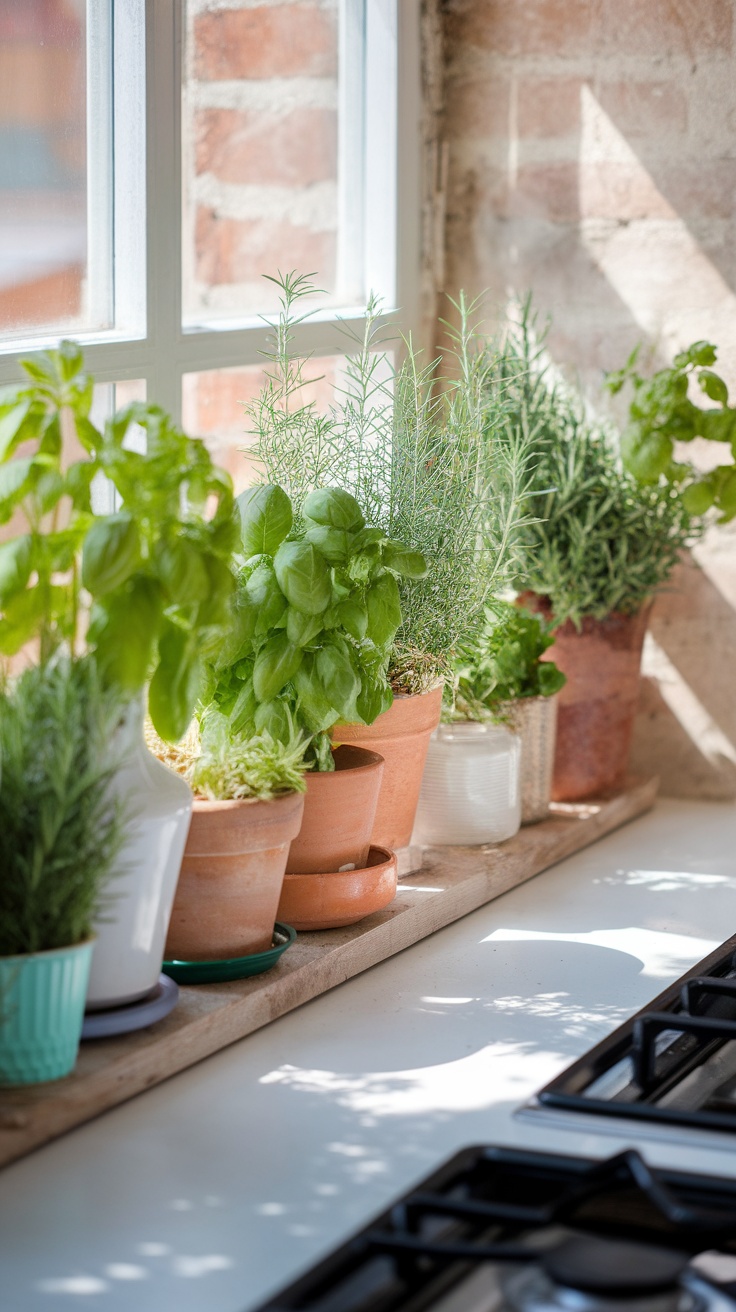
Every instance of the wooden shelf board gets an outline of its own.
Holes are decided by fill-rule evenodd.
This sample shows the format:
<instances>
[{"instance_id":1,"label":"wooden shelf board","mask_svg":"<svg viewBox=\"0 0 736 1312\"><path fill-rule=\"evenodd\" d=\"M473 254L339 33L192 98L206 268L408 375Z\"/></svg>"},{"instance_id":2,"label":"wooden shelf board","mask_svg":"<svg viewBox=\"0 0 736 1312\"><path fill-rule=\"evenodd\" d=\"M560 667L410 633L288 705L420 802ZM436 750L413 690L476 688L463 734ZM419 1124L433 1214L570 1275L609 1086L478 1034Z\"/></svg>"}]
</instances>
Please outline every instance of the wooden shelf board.
<instances>
[{"instance_id":1,"label":"wooden shelf board","mask_svg":"<svg viewBox=\"0 0 736 1312\"><path fill-rule=\"evenodd\" d=\"M157 1084L500 896L651 808L656 795L657 779L632 780L624 791L599 801L577 805L557 805L547 820L521 830L514 838L497 847L425 848L422 870L401 880L394 904L354 926L325 932L300 934L293 946L270 972L255 978L224 984L181 987L179 1004L168 1018L149 1028L126 1036L83 1043L75 1071L63 1081L0 1091L0 1165L7 1164L69 1130Z\"/></svg>"}]
</instances>

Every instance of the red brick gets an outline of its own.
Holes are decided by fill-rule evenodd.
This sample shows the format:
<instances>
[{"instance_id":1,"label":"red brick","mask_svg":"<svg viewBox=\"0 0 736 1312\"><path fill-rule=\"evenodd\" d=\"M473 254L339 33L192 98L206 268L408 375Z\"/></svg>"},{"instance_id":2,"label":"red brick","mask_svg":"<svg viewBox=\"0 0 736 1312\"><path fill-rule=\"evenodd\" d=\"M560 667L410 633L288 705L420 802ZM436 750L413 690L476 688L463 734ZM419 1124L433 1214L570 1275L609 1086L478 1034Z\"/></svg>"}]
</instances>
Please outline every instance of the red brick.
<instances>
[{"instance_id":1,"label":"red brick","mask_svg":"<svg viewBox=\"0 0 736 1312\"><path fill-rule=\"evenodd\" d=\"M579 131L581 118L580 103L582 81L578 78L536 78L528 77L519 81L517 94L518 98L517 121L519 137L548 138L568 136Z\"/></svg>"},{"instance_id":2,"label":"red brick","mask_svg":"<svg viewBox=\"0 0 736 1312\"><path fill-rule=\"evenodd\" d=\"M616 0L598 5L594 33L598 53L619 53L660 57L682 55L694 59L704 54L730 51L732 46L733 12L732 0Z\"/></svg>"},{"instance_id":3,"label":"red brick","mask_svg":"<svg viewBox=\"0 0 736 1312\"><path fill-rule=\"evenodd\" d=\"M511 56L556 54L561 57L581 55L589 49L592 21L596 6L595 0L482 0L449 0L446 11L445 30L449 51L457 43L473 45L500 54Z\"/></svg>"},{"instance_id":4,"label":"red brick","mask_svg":"<svg viewBox=\"0 0 736 1312\"><path fill-rule=\"evenodd\" d=\"M593 93L598 102L620 132L627 137L641 137L650 135L654 138L662 134L681 133L686 130L688 102L685 92L671 81L625 82L595 82Z\"/></svg>"},{"instance_id":5,"label":"red brick","mask_svg":"<svg viewBox=\"0 0 736 1312\"><path fill-rule=\"evenodd\" d=\"M296 76L334 76L337 70L337 32L333 14L309 4L289 4L275 7L265 6L245 10L227 9L201 14L195 21L194 36L196 77L203 80L250 78L255 79Z\"/></svg>"},{"instance_id":6,"label":"red brick","mask_svg":"<svg viewBox=\"0 0 736 1312\"><path fill-rule=\"evenodd\" d=\"M322 285L331 286L334 281L336 239L334 232L315 231L294 225L286 220L239 220L217 216L215 211L201 207L197 215L196 232L197 278L210 286L238 282L255 282L263 275L291 269L315 273Z\"/></svg>"},{"instance_id":7,"label":"red brick","mask_svg":"<svg viewBox=\"0 0 736 1312\"><path fill-rule=\"evenodd\" d=\"M445 131L449 140L465 137L487 137L504 138L508 136L510 108L510 83L506 78L494 76L493 78L451 78L447 81L445 96Z\"/></svg>"},{"instance_id":8,"label":"red brick","mask_svg":"<svg viewBox=\"0 0 736 1312\"><path fill-rule=\"evenodd\" d=\"M279 116L226 109L205 109L195 119L196 149L196 168L198 173L210 172L226 183L305 187L318 182L337 178L337 119L334 110L307 108Z\"/></svg>"}]
</instances>

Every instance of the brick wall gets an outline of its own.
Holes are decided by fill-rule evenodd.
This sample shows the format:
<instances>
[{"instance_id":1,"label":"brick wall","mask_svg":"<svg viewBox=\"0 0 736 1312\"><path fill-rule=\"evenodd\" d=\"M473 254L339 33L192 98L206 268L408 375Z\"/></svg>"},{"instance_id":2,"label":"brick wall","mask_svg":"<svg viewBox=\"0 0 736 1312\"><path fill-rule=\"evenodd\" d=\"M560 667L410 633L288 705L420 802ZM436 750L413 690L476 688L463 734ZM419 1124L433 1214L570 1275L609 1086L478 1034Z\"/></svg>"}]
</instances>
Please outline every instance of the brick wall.
<instances>
[{"instance_id":1,"label":"brick wall","mask_svg":"<svg viewBox=\"0 0 736 1312\"><path fill-rule=\"evenodd\" d=\"M736 385L736 80L734 74L735 0L446 0L442 7L445 69L444 132L449 148L444 286L447 291L488 289L499 306L510 291L533 289L540 309L554 313L553 355L579 374L587 393L599 397L602 371L620 364L636 341L644 341L653 368L695 338L709 337L721 347L720 362L733 390ZM660 770L666 792L736 797L736 707L730 656L736 649L736 533L719 529L696 551L697 565L684 564L670 592L656 601L634 757L634 768Z\"/></svg>"},{"instance_id":2,"label":"brick wall","mask_svg":"<svg viewBox=\"0 0 736 1312\"><path fill-rule=\"evenodd\" d=\"M192 320L258 313L275 305L275 293L261 276L279 269L317 273L319 286L335 291L337 231L337 103L338 0L189 0L188 7L184 109L185 240L184 298L186 315Z\"/></svg>"}]
</instances>

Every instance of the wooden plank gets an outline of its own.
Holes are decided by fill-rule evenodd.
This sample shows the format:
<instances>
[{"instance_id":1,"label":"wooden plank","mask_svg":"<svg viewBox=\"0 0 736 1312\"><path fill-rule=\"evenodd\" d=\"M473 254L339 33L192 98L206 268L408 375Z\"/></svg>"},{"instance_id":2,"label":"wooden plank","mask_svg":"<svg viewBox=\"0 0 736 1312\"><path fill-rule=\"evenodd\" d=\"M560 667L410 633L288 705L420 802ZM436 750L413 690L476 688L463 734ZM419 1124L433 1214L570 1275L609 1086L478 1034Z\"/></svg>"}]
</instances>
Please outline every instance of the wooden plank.
<instances>
[{"instance_id":1,"label":"wooden plank","mask_svg":"<svg viewBox=\"0 0 736 1312\"><path fill-rule=\"evenodd\" d=\"M626 790L613 797L580 806L555 806L549 819L522 831L500 847L425 848L423 870L401 881L396 900L390 907L355 926L326 932L302 934L273 970L261 977L224 984L181 988L180 1002L168 1018L151 1028L126 1036L83 1044L75 1071L63 1081L21 1089L0 1090L0 1166L7 1163L164 1080L503 894L648 810L655 800L657 780L631 781Z\"/></svg>"}]
</instances>

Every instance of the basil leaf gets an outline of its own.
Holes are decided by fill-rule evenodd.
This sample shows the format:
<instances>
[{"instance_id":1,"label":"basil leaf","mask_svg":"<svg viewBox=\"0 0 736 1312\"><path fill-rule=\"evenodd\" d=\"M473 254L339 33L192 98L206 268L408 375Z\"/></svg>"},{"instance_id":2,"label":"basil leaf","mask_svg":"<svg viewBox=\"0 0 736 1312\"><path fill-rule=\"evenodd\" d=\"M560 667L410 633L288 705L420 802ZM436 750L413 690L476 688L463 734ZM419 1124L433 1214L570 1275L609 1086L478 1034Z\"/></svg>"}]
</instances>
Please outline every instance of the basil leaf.
<instances>
[{"instance_id":1,"label":"basil leaf","mask_svg":"<svg viewBox=\"0 0 736 1312\"><path fill-rule=\"evenodd\" d=\"M338 564L344 562L351 553L353 541L353 535L346 530L319 524L309 526L305 533L306 540L313 543L324 557L332 564Z\"/></svg>"},{"instance_id":2,"label":"basil leaf","mask_svg":"<svg viewBox=\"0 0 736 1312\"><path fill-rule=\"evenodd\" d=\"M317 524L347 530L358 530L363 528L365 522L358 502L350 493L340 488L323 488L311 492L305 500L302 509L303 516Z\"/></svg>"},{"instance_id":3,"label":"basil leaf","mask_svg":"<svg viewBox=\"0 0 736 1312\"><path fill-rule=\"evenodd\" d=\"M259 702L271 701L295 674L302 660L302 650L290 642L285 632L279 632L266 642L256 656L253 677L254 690Z\"/></svg>"},{"instance_id":4,"label":"basil leaf","mask_svg":"<svg viewBox=\"0 0 736 1312\"><path fill-rule=\"evenodd\" d=\"M0 622L0 652L6 655L14 655L36 634L38 626L46 611L47 602L44 589L34 587L16 595L4 607L4 613Z\"/></svg>"},{"instance_id":5,"label":"basil leaf","mask_svg":"<svg viewBox=\"0 0 736 1312\"><path fill-rule=\"evenodd\" d=\"M401 622L401 611L398 585L391 574L385 573L378 578L369 589L366 599L368 616L368 625L367 634L380 648L391 642Z\"/></svg>"},{"instance_id":6,"label":"basil leaf","mask_svg":"<svg viewBox=\"0 0 736 1312\"><path fill-rule=\"evenodd\" d=\"M140 540L137 526L131 516L124 512L95 519L86 536L82 553L82 582L85 588L94 595L103 595L121 586L135 570L140 560Z\"/></svg>"},{"instance_id":7,"label":"basil leaf","mask_svg":"<svg viewBox=\"0 0 736 1312\"><path fill-rule=\"evenodd\" d=\"M366 636L368 625L368 613L366 605L357 598L348 598L340 603L336 608L338 621L351 636L357 641L361 641Z\"/></svg>"},{"instance_id":8,"label":"basil leaf","mask_svg":"<svg viewBox=\"0 0 736 1312\"><path fill-rule=\"evenodd\" d=\"M354 670L348 654L338 646L330 644L316 653L316 670L326 698L336 709L341 717L346 719L354 714L356 698L361 690L361 683Z\"/></svg>"},{"instance_id":9,"label":"basil leaf","mask_svg":"<svg viewBox=\"0 0 736 1312\"><path fill-rule=\"evenodd\" d=\"M267 559L258 564L245 585L245 595L252 606L257 608L258 612L255 632L264 633L277 623L287 609L287 600L279 586L273 564Z\"/></svg>"},{"instance_id":10,"label":"basil leaf","mask_svg":"<svg viewBox=\"0 0 736 1312\"><path fill-rule=\"evenodd\" d=\"M0 604L5 605L8 599L25 588L28 582L33 564L34 546L32 534L25 534L0 545Z\"/></svg>"},{"instance_id":11,"label":"basil leaf","mask_svg":"<svg viewBox=\"0 0 736 1312\"><path fill-rule=\"evenodd\" d=\"M190 723L199 692L202 676L202 668L197 647L196 636L168 622L159 642L158 650L159 660L149 687L148 706L150 716L157 733L166 741L177 741L183 737Z\"/></svg>"},{"instance_id":12,"label":"basil leaf","mask_svg":"<svg viewBox=\"0 0 736 1312\"><path fill-rule=\"evenodd\" d=\"M261 552L272 556L291 530L293 518L291 503L286 493L277 485L270 484L248 489L235 498L240 517L242 548L247 557Z\"/></svg>"},{"instance_id":13,"label":"basil leaf","mask_svg":"<svg viewBox=\"0 0 736 1312\"><path fill-rule=\"evenodd\" d=\"M178 604L183 604L199 601L207 597L210 591L208 574L200 552L194 544L182 538L177 538L163 545L155 557L155 562L157 573L171 601Z\"/></svg>"},{"instance_id":14,"label":"basil leaf","mask_svg":"<svg viewBox=\"0 0 736 1312\"><path fill-rule=\"evenodd\" d=\"M306 653L293 681L297 694L300 715L309 733L320 733L330 728L339 718L339 714L326 694L316 668L316 658L310 653Z\"/></svg>"},{"instance_id":15,"label":"basil leaf","mask_svg":"<svg viewBox=\"0 0 736 1312\"><path fill-rule=\"evenodd\" d=\"M293 607L289 607L287 614L286 634L290 642L299 647L308 646L323 629L324 614L316 616L306 614Z\"/></svg>"},{"instance_id":16,"label":"basil leaf","mask_svg":"<svg viewBox=\"0 0 736 1312\"><path fill-rule=\"evenodd\" d=\"M363 679L361 690L356 700L356 708L362 722L367 725L372 724L380 714L389 709L393 701L393 693L385 680L381 683Z\"/></svg>"},{"instance_id":17,"label":"basil leaf","mask_svg":"<svg viewBox=\"0 0 736 1312\"><path fill-rule=\"evenodd\" d=\"M408 550L400 541L388 541L384 547L382 560L384 565L405 577L415 579L420 579L425 577L428 571L427 561L421 552Z\"/></svg>"},{"instance_id":18,"label":"basil leaf","mask_svg":"<svg viewBox=\"0 0 736 1312\"><path fill-rule=\"evenodd\" d=\"M281 742L288 741L291 733L291 726L286 703L283 698L276 698L258 705L255 714L254 721L256 730L260 733L267 732L276 740Z\"/></svg>"},{"instance_id":19,"label":"basil leaf","mask_svg":"<svg viewBox=\"0 0 736 1312\"><path fill-rule=\"evenodd\" d=\"M728 389L724 380L718 375L712 371L707 369L702 369L698 376L698 381L702 390L709 398L726 406L728 402Z\"/></svg>"},{"instance_id":20,"label":"basil leaf","mask_svg":"<svg viewBox=\"0 0 736 1312\"><path fill-rule=\"evenodd\" d=\"M151 665L155 643L160 627L164 603L160 588L154 580L140 575L135 577L122 589L112 594L95 607L88 632L88 641L95 646L97 662L106 683L118 687L126 693L138 692L144 685Z\"/></svg>"},{"instance_id":21,"label":"basil leaf","mask_svg":"<svg viewBox=\"0 0 736 1312\"><path fill-rule=\"evenodd\" d=\"M331 601L331 581L328 565L313 544L305 541L284 542L279 548L274 559L274 567L279 586L291 605L305 613L315 615L325 610Z\"/></svg>"}]
</instances>

